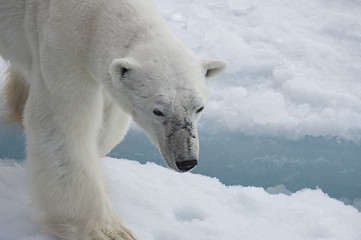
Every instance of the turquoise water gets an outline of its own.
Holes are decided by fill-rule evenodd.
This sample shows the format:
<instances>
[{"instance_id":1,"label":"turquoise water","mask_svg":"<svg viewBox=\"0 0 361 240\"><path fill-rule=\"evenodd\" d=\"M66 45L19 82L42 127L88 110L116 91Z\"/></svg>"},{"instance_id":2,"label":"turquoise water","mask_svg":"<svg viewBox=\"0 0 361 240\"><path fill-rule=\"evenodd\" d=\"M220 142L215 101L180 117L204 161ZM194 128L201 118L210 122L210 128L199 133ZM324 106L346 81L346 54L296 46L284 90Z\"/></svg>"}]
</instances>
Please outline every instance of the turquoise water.
<instances>
[{"instance_id":1,"label":"turquoise water","mask_svg":"<svg viewBox=\"0 0 361 240\"><path fill-rule=\"evenodd\" d=\"M353 142L332 138L307 136L299 140L290 140L267 137L250 137L238 133L222 132L215 134L209 134L200 129L200 153L199 164L192 172L215 177L225 184L229 185L260 186L266 188L282 184L286 186L288 190L294 192L303 188L314 188L319 187L332 197L352 199L361 198L361 146ZM133 129L128 134L123 141L108 155L117 158L125 158L135 160L144 163L150 161L165 166L160 154L141 130ZM24 147L24 138L21 130L18 126L0 123L0 159L16 159L20 161L25 158Z\"/></svg>"},{"instance_id":2,"label":"turquoise water","mask_svg":"<svg viewBox=\"0 0 361 240\"><path fill-rule=\"evenodd\" d=\"M211 135L200 131L200 154L199 165L191 172L216 177L225 184L229 185L260 186L266 188L282 184L286 186L288 190L294 192L303 188L314 188L319 187L332 197L353 199L361 197L361 146L352 142L340 140L336 138L313 137L309 136L296 141L265 137L251 137L240 134L225 132ZM159 152L148 140L142 131L131 131L124 141L111 151L110 156L121 158L135 159L143 162L152 161L165 166Z\"/></svg>"},{"instance_id":3,"label":"turquoise water","mask_svg":"<svg viewBox=\"0 0 361 240\"><path fill-rule=\"evenodd\" d=\"M1 121L0 122L0 159L4 159L5 158L10 159L23 160L25 157L25 139L23 133L22 128L15 124L7 124Z\"/></svg>"}]
</instances>

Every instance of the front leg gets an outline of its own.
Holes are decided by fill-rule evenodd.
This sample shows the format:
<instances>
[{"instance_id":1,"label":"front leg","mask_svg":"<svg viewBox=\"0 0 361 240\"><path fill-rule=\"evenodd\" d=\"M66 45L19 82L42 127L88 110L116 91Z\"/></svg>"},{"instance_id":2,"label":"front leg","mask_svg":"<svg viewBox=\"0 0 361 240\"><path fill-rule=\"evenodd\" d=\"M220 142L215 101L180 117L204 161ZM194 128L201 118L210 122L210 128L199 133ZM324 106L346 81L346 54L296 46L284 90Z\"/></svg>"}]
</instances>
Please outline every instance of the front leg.
<instances>
[{"instance_id":1,"label":"front leg","mask_svg":"<svg viewBox=\"0 0 361 240\"><path fill-rule=\"evenodd\" d=\"M102 90L103 102L103 115L102 122L98 137L98 148L100 156L104 156L110 152L124 137L128 129L131 122L131 117L122 110L105 89Z\"/></svg>"},{"instance_id":2,"label":"front leg","mask_svg":"<svg viewBox=\"0 0 361 240\"><path fill-rule=\"evenodd\" d=\"M81 92L76 92L77 85L67 92L53 94L49 92L41 80L30 87L30 94L26 106L24 120L27 137L27 153L29 169L32 177L34 201L44 213L44 223L46 227L45 231L55 235L65 240L106 240L110 239L127 240L135 239L132 233L122 225L121 221L108 196L98 157L97 142L98 129L102 120L102 101L101 88L95 85L82 85Z\"/></svg>"}]
</instances>

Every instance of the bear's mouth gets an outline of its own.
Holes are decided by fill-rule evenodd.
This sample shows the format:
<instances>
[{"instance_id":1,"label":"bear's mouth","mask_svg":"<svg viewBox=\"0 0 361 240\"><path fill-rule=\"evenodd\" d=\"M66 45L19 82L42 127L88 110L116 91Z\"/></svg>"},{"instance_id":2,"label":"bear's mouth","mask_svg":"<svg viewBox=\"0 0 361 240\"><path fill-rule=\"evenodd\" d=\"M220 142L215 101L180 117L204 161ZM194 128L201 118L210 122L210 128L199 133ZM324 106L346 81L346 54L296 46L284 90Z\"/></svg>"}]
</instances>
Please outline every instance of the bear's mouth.
<instances>
[{"instance_id":1,"label":"bear's mouth","mask_svg":"<svg viewBox=\"0 0 361 240\"><path fill-rule=\"evenodd\" d=\"M174 159L174 160L167 157L167 156L161 149L161 153L164 161L169 168L177 172L184 173L182 172L187 172L193 169L198 163L197 159L183 160L188 158L178 158L179 160Z\"/></svg>"},{"instance_id":2,"label":"bear's mouth","mask_svg":"<svg viewBox=\"0 0 361 240\"><path fill-rule=\"evenodd\" d=\"M175 171L180 172L176 165L175 161L172 161L172 160L168 158L167 153L166 155L162 149L160 149L160 151L164 161L168 167L169 168Z\"/></svg>"}]
</instances>

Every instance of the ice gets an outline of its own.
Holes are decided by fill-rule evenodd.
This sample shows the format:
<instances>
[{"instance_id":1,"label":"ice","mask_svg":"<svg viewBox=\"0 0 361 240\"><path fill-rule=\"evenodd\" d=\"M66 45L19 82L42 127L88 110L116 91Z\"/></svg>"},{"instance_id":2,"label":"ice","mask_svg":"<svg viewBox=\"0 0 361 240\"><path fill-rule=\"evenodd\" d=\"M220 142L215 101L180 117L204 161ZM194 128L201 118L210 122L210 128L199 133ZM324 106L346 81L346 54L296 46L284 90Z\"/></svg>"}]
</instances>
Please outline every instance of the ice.
<instances>
[{"instance_id":1,"label":"ice","mask_svg":"<svg viewBox=\"0 0 361 240\"><path fill-rule=\"evenodd\" d=\"M289 191L285 186L286 185L281 184L273 187L271 187L267 188L266 191L270 194L281 194L290 195L293 193Z\"/></svg>"},{"instance_id":2,"label":"ice","mask_svg":"<svg viewBox=\"0 0 361 240\"><path fill-rule=\"evenodd\" d=\"M286 190L280 185L277 190L267 189L274 194L267 193L263 188L235 186L228 187L220 183L217 179L190 173L180 174L152 163L143 164L133 161L123 159L103 158L101 162L107 181L112 200L117 210L122 217L126 226L133 230L140 239L155 240L213 240L220 239L235 240L244 239L251 240L268 239L273 240L286 239L303 240L336 239L359 240L361 236L361 214L354 208L329 197L320 190L304 189L292 194L283 194ZM28 178L25 167L17 164L14 160L0 160L0 210L1 214L0 223L0 240L12 239L27 240L34 239L49 240L56 239L40 232L42 225L36 223L39 216L30 204Z\"/></svg>"},{"instance_id":3,"label":"ice","mask_svg":"<svg viewBox=\"0 0 361 240\"><path fill-rule=\"evenodd\" d=\"M200 1L177 4L172 1L158 1L158 6L175 30L182 29L179 36L189 41L191 35L203 37L200 42L198 37L188 45L201 55L225 59L229 63L226 74L210 82L213 96L205 118L215 121L220 129L229 129L250 135L263 135L299 139L306 135L319 136L335 136L359 142L361 135L361 106L359 77L361 73L361 48L360 43L361 33L361 5L354 1L314 1L310 2L229 0L225 1Z\"/></svg>"}]
</instances>

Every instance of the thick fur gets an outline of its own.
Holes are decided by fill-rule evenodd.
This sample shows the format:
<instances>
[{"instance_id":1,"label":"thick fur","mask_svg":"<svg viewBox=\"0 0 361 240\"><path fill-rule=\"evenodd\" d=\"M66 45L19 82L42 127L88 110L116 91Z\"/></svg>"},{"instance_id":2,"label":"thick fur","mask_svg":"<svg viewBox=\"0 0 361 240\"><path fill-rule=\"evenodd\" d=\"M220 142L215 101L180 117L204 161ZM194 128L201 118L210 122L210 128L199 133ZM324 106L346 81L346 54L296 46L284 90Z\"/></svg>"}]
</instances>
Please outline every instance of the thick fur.
<instances>
[{"instance_id":1,"label":"thick fur","mask_svg":"<svg viewBox=\"0 0 361 240\"><path fill-rule=\"evenodd\" d=\"M179 41L165 23L151 2L146 0L86 0L82 1L66 0L0 0L0 55L10 63L4 91L8 120L24 123L27 140L27 157L32 179L34 201L43 212L46 231L67 240L135 239L134 235L124 227L108 196L98 158L109 152L125 135L132 118L143 128L153 142L160 150L168 166L177 171L188 170L196 164L198 157L198 140L196 124L208 98L207 79L221 72L226 67L224 62L199 58Z\"/></svg>"}]
</instances>

